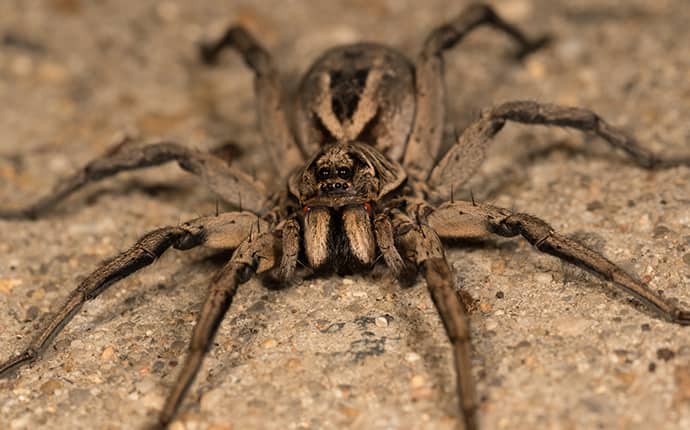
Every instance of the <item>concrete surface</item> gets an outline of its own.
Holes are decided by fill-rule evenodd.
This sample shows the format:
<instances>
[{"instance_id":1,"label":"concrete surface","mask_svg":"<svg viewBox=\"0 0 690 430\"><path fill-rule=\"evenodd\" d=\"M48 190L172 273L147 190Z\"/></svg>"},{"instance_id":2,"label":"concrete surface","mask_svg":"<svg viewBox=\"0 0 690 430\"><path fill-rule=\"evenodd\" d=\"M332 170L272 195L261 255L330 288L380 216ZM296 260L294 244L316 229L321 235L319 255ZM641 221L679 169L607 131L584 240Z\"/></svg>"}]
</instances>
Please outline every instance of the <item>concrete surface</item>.
<instances>
[{"instance_id":1,"label":"concrete surface","mask_svg":"<svg viewBox=\"0 0 690 430\"><path fill-rule=\"evenodd\" d=\"M239 162L261 178L269 179L255 126L251 76L235 56L226 56L222 68L207 71L196 63L194 44L205 35L216 35L231 21L248 25L274 54L287 79L294 80L323 49L335 44L365 39L387 42L413 55L429 30L460 10L466 2L356 0L331 2L120 0L5 0L0 3L0 197L3 206L30 201L47 192L55 181L105 151L121 130L137 131L145 138L168 137L205 150L231 140L244 149ZM450 347L423 284L402 290L386 275L310 280L286 290L270 291L250 281L240 291L173 429L450 429L458 424ZM521 240L500 240L448 251L459 283L479 302L472 315L475 376L481 401L480 418L484 429L690 429L690 329L671 325L637 308L627 297L607 292L602 282L547 256L537 255ZM633 131L647 146L669 154L690 153L690 9L685 1L552 1L496 0L499 11L534 34L549 31L557 39L522 65L510 61L507 39L488 30L479 31L447 58L450 126L462 129L481 108L507 100L526 98L591 107L615 124ZM0 383L0 429L140 429L152 423L176 374L209 279L222 260L202 251L167 253L157 264L116 285L84 308L39 361ZM539 215L562 231L581 238L688 308L690 302L690 168L648 172L635 167L598 140L572 131L509 126L493 146L490 160L470 185L478 198ZM5 358L26 346L36 324L93 268L150 229L214 211L214 198L173 165L127 175L87 188L41 221L0 221L0 357Z\"/></svg>"}]
</instances>

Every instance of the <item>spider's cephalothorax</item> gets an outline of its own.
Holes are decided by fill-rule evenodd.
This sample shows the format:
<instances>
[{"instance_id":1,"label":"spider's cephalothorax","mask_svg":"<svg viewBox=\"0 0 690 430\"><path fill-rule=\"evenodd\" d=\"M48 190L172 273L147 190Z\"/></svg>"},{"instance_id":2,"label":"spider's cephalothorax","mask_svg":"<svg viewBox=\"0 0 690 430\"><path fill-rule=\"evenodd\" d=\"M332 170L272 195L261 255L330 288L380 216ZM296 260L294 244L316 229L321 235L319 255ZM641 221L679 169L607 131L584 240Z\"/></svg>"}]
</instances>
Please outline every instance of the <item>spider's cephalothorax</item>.
<instances>
[{"instance_id":1,"label":"spider's cephalothorax","mask_svg":"<svg viewBox=\"0 0 690 430\"><path fill-rule=\"evenodd\" d=\"M289 189L302 208L302 220L304 251L310 266L316 270L334 270L341 274L372 266L376 257L376 244L373 222L374 205L402 185L406 177L402 168L398 163L388 160L372 146L364 143L338 143L325 146L289 179Z\"/></svg>"},{"instance_id":2,"label":"spider's cephalothorax","mask_svg":"<svg viewBox=\"0 0 690 430\"><path fill-rule=\"evenodd\" d=\"M594 250L555 232L547 223L531 215L476 202L453 200L453 190L470 178L483 161L486 147L507 121L569 127L594 133L628 154L634 162L645 168L667 168L690 165L690 158L663 158L644 149L632 136L612 126L589 110L525 101L509 102L487 110L455 139L447 151L441 152L444 126L443 55L473 29L488 24L510 35L520 46L522 55L542 46L545 39L532 40L496 15L489 6L472 5L450 22L431 31L414 63L390 47L361 43L333 49L320 58L301 81L293 119L270 56L243 27L231 27L221 39L202 48L203 59L211 64L225 47L234 47L255 72L259 125L280 182L269 187L213 155L192 150L171 141L140 146L129 139L57 185L53 193L22 209L0 209L0 218L39 217L79 187L122 171L177 161L182 168L200 177L206 185L226 201L246 210L198 218L176 226L162 227L143 236L133 247L105 263L81 282L24 351L0 365L0 376L36 358L86 301L95 298L111 284L152 263L169 248L184 250L200 246L234 250L233 255L213 280L193 333L186 360L158 420L164 426L172 420L203 359L240 283L264 272L285 283L294 278L299 260L311 270L344 273L367 270L381 258L395 277L416 276L408 267L422 272L453 347L461 420L467 429L477 429L477 398L472 378L469 341L470 332L464 304L458 297L454 278L444 255L442 240L468 239L492 236L522 236L537 249L599 275L614 286L636 298L668 322L690 325L690 312L670 302ZM278 195L266 191L279 188L285 191ZM289 123L294 121L295 137Z\"/></svg>"}]
</instances>

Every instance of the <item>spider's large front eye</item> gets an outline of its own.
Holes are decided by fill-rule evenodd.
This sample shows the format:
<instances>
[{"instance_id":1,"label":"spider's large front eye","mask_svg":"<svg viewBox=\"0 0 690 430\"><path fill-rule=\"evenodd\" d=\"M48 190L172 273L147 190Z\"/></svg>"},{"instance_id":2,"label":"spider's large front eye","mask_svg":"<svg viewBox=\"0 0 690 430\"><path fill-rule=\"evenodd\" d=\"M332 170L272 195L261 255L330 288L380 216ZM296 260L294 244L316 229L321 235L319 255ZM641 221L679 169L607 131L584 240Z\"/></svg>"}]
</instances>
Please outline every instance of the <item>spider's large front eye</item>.
<instances>
[{"instance_id":1,"label":"spider's large front eye","mask_svg":"<svg viewBox=\"0 0 690 430\"><path fill-rule=\"evenodd\" d=\"M330 178L330 169L326 168L327 167L323 167L319 169L317 173L317 176L319 180L324 180Z\"/></svg>"},{"instance_id":2,"label":"spider's large front eye","mask_svg":"<svg viewBox=\"0 0 690 430\"><path fill-rule=\"evenodd\" d=\"M337 171L338 176L342 179L349 179L353 176L353 172L351 168L347 167L339 167Z\"/></svg>"}]
</instances>

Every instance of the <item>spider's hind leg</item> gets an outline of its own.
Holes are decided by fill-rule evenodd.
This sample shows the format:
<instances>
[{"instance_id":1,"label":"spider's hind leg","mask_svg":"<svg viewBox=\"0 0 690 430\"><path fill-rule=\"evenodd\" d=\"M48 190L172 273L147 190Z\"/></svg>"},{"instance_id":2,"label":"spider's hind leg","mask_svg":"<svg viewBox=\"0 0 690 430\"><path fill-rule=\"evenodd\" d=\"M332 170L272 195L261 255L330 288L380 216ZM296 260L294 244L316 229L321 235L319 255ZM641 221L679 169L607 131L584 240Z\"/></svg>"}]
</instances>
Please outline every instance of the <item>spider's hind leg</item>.
<instances>
[{"instance_id":1,"label":"spider's hind leg","mask_svg":"<svg viewBox=\"0 0 690 430\"><path fill-rule=\"evenodd\" d=\"M548 37L543 37L532 40L516 27L502 19L489 5L475 4L466 8L453 20L433 30L427 38L415 65L417 108L414 124L403 160L403 165L410 176L422 182L426 180L439 153L443 136L445 107L443 76L443 52L452 48L473 30L486 25L494 28L506 34L520 46L519 58L543 46L549 41Z\"/></svg>"},{"instance_id":2,"label":"spider's hind leg","mask_svg":"<svg viewBox=\"0 0 690 430\"><path fill-rule=\"evenodd\" d=\"M51 193L24 207L10 209L0 208L0 219L37 218L49 211L71 194L88 184L113 176L120 172L161 165L174 160L185 170L201 178L208 188L229 203L255 211L261 211L266 205L265 190L263 184L240 170L229 165L218 157L188 148L173 142L159 142L151 144L141 144L126 138L101 157L94 159L81 169L72 175L59 181L55 186Z\"/></svg>"},{"instance_id":3,"label":"spider's hind leg","mask_svg":"<svg viewBox=\"0 0 690 430\"><path fill-rule=\"evenodd\" d=\"M259 126L264 140L267 146L275 169L281 174L290 172L301 165L304 161L302 154L290 130L285 110L285 98L279 74L274 65L270 55L246 29L240 26L233 26L228 29L222 37L215 41L202 44L200 50L202 60L209 65L215 64L221 52L226 48L235 48L243 58L246 64L255 72L255 88Z\"/></svg>"}]
</instances>

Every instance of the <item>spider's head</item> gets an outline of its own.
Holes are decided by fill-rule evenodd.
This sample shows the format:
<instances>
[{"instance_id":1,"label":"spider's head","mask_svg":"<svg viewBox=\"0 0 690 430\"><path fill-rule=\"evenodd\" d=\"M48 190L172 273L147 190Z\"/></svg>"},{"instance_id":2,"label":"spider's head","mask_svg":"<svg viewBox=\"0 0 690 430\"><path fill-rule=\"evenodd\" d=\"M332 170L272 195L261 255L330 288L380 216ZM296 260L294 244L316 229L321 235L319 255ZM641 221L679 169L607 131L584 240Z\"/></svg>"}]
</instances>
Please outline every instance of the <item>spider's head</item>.
<instances>
[{"instance_id":1,"label":"spider's head","mask_svg":"<svg viewBox=\"0 0 690 430\"><path fill-rule=\"evenodd\" d=\"M306 207L328 207L335 208L355 204L359 205L376 200L397 188L404 182L406 176L401 166L389 160L369 145L358 143L341 143L323 147L305 166L294 174L289 181L289 191Z\"/></svg>"}]
</instances>

